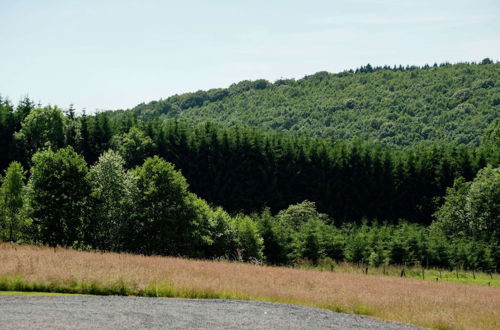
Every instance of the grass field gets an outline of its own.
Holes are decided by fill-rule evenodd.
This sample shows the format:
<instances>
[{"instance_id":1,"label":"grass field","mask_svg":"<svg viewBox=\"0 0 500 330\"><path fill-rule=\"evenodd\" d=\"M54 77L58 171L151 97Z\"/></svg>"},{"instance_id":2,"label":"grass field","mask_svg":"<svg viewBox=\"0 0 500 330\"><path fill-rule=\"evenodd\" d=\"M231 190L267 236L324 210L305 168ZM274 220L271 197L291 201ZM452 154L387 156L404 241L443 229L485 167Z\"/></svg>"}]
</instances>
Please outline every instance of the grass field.
<instances>
[{"instance_id":1,"label":"grass field","mask_svg":"<svg viewBox=\"0 0 500 330\"><path fill-rule=\"evenodd\" d=\"M426 269L419 267L407 267L388 265L390 266L368 267L368 275L378 275L401 276L401 272L404 268L405 277L411 278L422 279L433 281L442 281L458 283L491 286L496 286L500 287L500 274L489 274L481 272L476 272L460 270ZM365 273L367 266L344 263L324 262L315 267L305 264L299 264L295 268L329 271L340 273Z\"/></svg>"},{"instance_id":2,"label":"grass field","mask_svg":"<svg viewBox=\"0 0 500 330\"><path fill-rule=\"evenodd\" d=\"M250 299L301 304L325 308L336 311L361 314L427 327L443 329L496 329L500 323L500 287L473 285L379 275L365 275L358 272L338 272L272 267L237 263L193 260L165 257L148 257L136 255L109 253L81 252L67 249L0 244L0 291L32 291L93 294L107 294L199 298L217 298Z\"/></svg>"}]
</instances>

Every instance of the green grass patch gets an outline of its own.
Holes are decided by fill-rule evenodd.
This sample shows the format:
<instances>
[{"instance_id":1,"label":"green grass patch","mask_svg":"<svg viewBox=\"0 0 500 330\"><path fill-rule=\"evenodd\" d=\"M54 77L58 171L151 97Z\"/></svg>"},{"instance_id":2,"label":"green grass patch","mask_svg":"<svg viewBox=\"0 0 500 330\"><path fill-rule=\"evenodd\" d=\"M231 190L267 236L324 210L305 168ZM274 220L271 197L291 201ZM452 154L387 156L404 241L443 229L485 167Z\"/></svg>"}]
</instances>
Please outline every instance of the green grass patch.
<instances>
[{"instance_id":1,"label":"green grass patch","mask_svg":"<svg viewBox=\"0 0 500 330\"><path fill-rule=\"evenodd\" d=\"M322 304L324 305L319 305L315 307L326 309L334 312L341 313L346 313L346 310L342 307L340 305L332 304Z\"/></svg>"},{"instance_id":2,"label":"green grass patch","mask_svg":"<svg viewBox=\"0 0 500 330\"><path fill-rule=\"evenodd\" d=\"M242 299L231 293L224 292L220 292L208 290L195 289L191 288L180 288L168 283L153 283L146 287L145 289L137 291L135 295L151 297L173 297L195 299Z\"/></svg>"},{"instance_id":3,"label":"green grass patch","mask_svg":"<svg viewBox=\"0 0 500 330\"><path fill-rule=\"evenodd\" d=\"M432 329L441 330L462 330L465 328L446 324L444 323L437 323L432 326Z\"/></svg>"},{"instance_id":4,"label":"green grass patch","mask_svg":"<svg viewBox=\"0 0 500 330\"><path fill-rule=\"evenodd\" d=\"M177 287L169 283L153 283L142 289L138 289L136 285L120 280L113 283L105 284L94 282L69 281L50 279L45 283L31 282L26 281L20 276L9 276L0 278L0 291L5 292L46 293L69 294L100 295L134 296L155 297L170 297L196 299L230 299L251 300L249 296L242 294L230 292L222 292L192 288L187 288Z\"/></svg>"},{"instance_id":5,"label":"green grass patch","mask_svg":"<svg viewBox=\"0 0 500 330\"><path fill-rule=\"evenodd\" d=\"M120 280L105 285L101 283L91 282L69 281L50 279L45 283L28 282L20 276L9 276L0 278L0 294L7 295L37 295L41 296L96 295L136 296L151 297L176 298L199 299L221 299L248 300L299 305L303 305L325 309L336 312L347 312L344 308L338 305L332 304L313 304L301 301L280 299L269 297L252 296L239 292L223 292L202 289L177 287L171 283L153 283L142 289L138 289L136 285ZM361 306L352 312L357 314L372 315L373 311L369 306Z\"/></svg>"},{"instance_id":6,"label":"green grass patch","mask_svg":"<svg viewBox=\"0 0 500 330\"><path fill-rule=\"evenodd\" d=\"M10 276L6 277L0 278L0 291L34 292L57 293L71 294L112 295L130 295L134 293L126 283L120 280L108 286L95 282L63 281L51 279L44 283L38 282L30 282L26 281L20 276Z\"/></svg>"},{"instance_id":7,"label":"green grass patch","mask_svg":"<svg viewBox=\"0 0 500 330\"><path fill-rule=\"evenodd\" d=\"M356 306L355 306L353 310L354 314L371 316L375 314L373 309L369 306L368 306L360 304Z\"/></svg>"},{"instance_id":8,"label":"green grass patch","mask_svg":"<svg viewBox=\"0 0 500 330\"><path fill-rule=\"evenodd\" d=\"M29 296L85 296L81 294L70 294L64 293L44 292L35 292L15 291L0 291L0 295L4 295Z\"/></svg>"}]
</instances>

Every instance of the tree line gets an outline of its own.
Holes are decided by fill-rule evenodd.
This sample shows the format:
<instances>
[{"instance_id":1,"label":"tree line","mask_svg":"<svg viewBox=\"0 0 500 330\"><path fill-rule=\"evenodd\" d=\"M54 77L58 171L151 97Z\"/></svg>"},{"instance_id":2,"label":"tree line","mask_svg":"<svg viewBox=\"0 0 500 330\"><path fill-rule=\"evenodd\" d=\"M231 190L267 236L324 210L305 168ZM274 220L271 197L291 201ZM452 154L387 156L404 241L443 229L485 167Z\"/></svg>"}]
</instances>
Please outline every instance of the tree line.
<instances>
[{"instance_id":1,"label":"tree line","mask_svg":"<svg viewBox=\"0 0 500 330\"><path fill-rule=\"evenodd\" d=\"M58 246L149 254L209 258L217 258L282 265L290 265L302 260L314 264L327 259L373 266L392 265L471 269L492 272L498 271L500 263L500 234L498 230L500 198L500 168L487 167L481 170L473 181L466 183L459 178L448 192L445 203L436 214L436 219L430 227L401 221L397 224L371 222L335 224L334 220L317 210L314 202L306 201L288 207L273 215L268 208L248 215L240 214L231 215L219 207L213 207L190 191L187 181L173 165L157 156L146 159L141 165L129 170L125 169L125 162L118 152L111 150L104 152L95 164L89 167L85 160L70 147L36 152L32 159L32 166L28 175L19 162L12 162L6 171L0 189L0 240L28 242Z\"/></svg>"},{"instance_id":2,"label":"tree line","mask_svg":"<svg viewBox=\"0 0 500 330\"><path fill-rule=\"evenodd\" d=\"M111 118L106 113L77 117L72 107L65 111L53 106L41 107L24 98L16 108L6 100L0 101L1 163L5 172L0 181L0 239L148 254L175 255L202 258L226 258L247 261L264 261L274 264L291 264L303 258L315 263L324 258L375 265L399 264L491 270L498 270L499 260L498 226L500 205L499 143L500 119L493 121L485 131L479 147L456 146L436 143L401 149L370 142L312 138L275 133L266 133L245 127L225 128L209 122L195 127L176 120L143 122L128 112Z\"/></svg>"},{"instance_id":3,"label":"tree line","mask_svg":"<svg viewBox=\"0 0 500 330\"><path fill-rule=\"evenodd\" d=\"M175 95L168 98L140 104L129 111L142 120L173 119L182 120L194 125L212 120L229 127L245 125L267 131L278 131L296 135L327 137L348 140L375 140L387 145L400 146L409 146L430 141L435 142L446 142L458 145L478 146L484 130L498 115L500 108L499 64L485 58L481 63L463 63L426 66L373 67L369 65L356 69L338 73L318 72L300 79L280 79L274 82L261 79L253 81L245 80L225 88ZM113 116L122 114L113 112Z\"/></svg>"},{"instance_id":4,"label":"tree line","mask_svg":"<svg viewBox=\"0 0 500 330\"><path fill-rule=\"evenodd\" d=\"M472 180L478 171L487 165L497 166L500 161L500 119L493 121L486 131L479 147L456 146L442 143L436 143L400 149L371 142L299 137L278 133L267 133L244 127L224 128L209 122L195 127L175 120L142 122L128 113L110 120L107 113L76 117L71 107L65 114L57 107L38 108L28 99L22 101L16 109L4 101L0 109L0 131L4 136L2 143L1 169L5 169L11 161L17 160L26 168L30 168L33 154L37 150L50 147L54 150L69 145L90 164L94 164L102 153L111 148L117 151L124 160L126 168L133 168L143 163L144 159L157 155L174 164L190 184L192 191L212 205L221 206L232 214L240 212L249 214L267 207L275 213L293 204L308 200L316 203L319 211L325 213L339 224L346 222L359 222L364 218L395 223L402 219L415 223L430 224L433 214L442 203L447 188L452 186L456 178L462 177L467 181Z\"/></svg>"}]
</instances>

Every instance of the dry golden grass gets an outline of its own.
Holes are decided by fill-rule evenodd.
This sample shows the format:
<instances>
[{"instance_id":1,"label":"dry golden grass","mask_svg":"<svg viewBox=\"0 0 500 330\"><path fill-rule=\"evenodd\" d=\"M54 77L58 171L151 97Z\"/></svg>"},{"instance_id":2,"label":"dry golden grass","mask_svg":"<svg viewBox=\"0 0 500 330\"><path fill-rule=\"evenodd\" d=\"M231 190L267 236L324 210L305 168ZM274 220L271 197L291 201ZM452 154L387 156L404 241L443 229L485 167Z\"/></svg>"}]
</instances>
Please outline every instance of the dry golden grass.
<instances>
[{"instance_id":1,"label":"dry golden grass","mask_svg":"<svg viewBox=\"0 0 500 330\"><path fill-rule=\"evenodd\" d=\"M405 277L435 281L442 281L469 284L493 286L500 287L500 274L494 273L486 273L478 271L473 272L469 270L458 269L449 270L445 269L429 268L424 269L419 266L405 266L391 265L374 267L366 265L358 265L345 262L337 263L330 259L323 259L318 265L313 266L308 262L297 263L294 268L332 271L338 273L360 273L364 274L367 266L369 275L384 275L399 276L404 268L405 273Z\"/></svg>"},{"instance_id":2,"label":"dry golden grass","mask_svg":"<svg viewBox=\"0 0 500 330\"><path fill-rule=\"evenodd\" d=\"M210 292L213 296L288 302L328 308L353 313L367 314L383 319L436 328L495 329L500 328L500 288L409 279L387 276L337 273L223 262L206 261L164 257L148 257L136 255L111 253L80 252L68 249L0 244L0 280L18 276L26 282L69 287L77 282L93 283L103 287L124 283L135 294L144 294L148 290L165 286L182 290L179 295L190 296L181 292Z\"/></svg>"}]
</instances>

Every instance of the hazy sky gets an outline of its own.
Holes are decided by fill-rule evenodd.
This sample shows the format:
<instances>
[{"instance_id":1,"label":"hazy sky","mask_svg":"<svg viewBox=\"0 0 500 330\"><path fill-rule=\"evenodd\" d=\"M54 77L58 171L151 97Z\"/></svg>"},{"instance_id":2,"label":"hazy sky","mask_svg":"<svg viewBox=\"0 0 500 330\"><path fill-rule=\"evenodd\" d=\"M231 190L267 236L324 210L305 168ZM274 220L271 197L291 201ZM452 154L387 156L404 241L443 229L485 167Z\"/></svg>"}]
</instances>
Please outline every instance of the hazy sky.
<instances>
[{"instance_id":1,"label":"hazy sky","mask_svg":"<svg viewBox=\"0 0 500 330\"><path fill-rule=\"evenodd\" d=\"M236 0L175 1L77 0L54 1L48 0L0 0L0 94L16 103L25 94L44 104L56 104L65 108L72 102L79 109L86 108L89 113L97 109L131 108L139 103L167 97L176 93L227 86L240 80L263 78L273 81L281 77L296 78L319 71L338 72L370 63L374 65L413 64L420 65L438 62L479 61L484 57L500 60L500 0L494 0L395 0L305 1L283 0L250 1Z\"/></svg>"}]
</instances>

